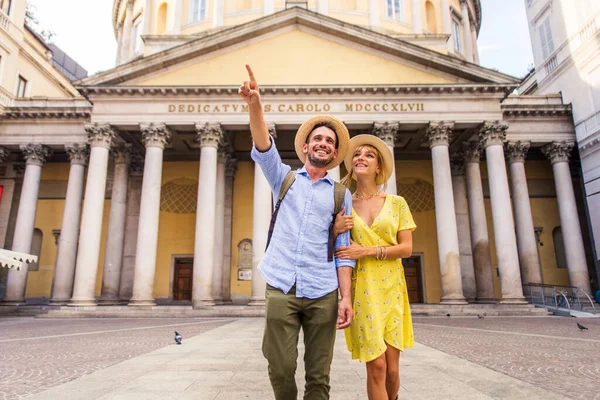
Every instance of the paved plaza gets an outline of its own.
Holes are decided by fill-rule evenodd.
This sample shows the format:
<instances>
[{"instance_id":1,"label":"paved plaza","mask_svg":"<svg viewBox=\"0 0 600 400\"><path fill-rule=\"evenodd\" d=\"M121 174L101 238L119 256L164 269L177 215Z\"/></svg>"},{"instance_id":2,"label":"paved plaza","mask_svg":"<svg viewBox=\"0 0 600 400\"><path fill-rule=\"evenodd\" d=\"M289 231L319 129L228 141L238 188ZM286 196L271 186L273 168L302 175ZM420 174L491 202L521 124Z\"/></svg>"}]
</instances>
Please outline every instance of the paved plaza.
<instances>
[{"instance_id":1,"label":"paved plaza","mask_svg":"<svg viewBox=\"0 0 600 400\"><path fill-rule=\"evenodd\" d=\"M140 399L272 399L266 368L260 349L263 318L117 319L40 319L11 317L0 319L0 399ZM600 318L579 319L563 317L460 317L424 318L414 320L416 347L403 354L401 362L402 386L400 395L401 399L600 399ZM366 399L364 364L350 360L341 331L337 340L332 375L332 399ZM297 378L300 389L303 384L302 351L301 345ZM180 332L184 338L181 347L173 343L173 330ZM582 332L576 326L577 320L590 329Z\"/></svg>"}]
</instances>

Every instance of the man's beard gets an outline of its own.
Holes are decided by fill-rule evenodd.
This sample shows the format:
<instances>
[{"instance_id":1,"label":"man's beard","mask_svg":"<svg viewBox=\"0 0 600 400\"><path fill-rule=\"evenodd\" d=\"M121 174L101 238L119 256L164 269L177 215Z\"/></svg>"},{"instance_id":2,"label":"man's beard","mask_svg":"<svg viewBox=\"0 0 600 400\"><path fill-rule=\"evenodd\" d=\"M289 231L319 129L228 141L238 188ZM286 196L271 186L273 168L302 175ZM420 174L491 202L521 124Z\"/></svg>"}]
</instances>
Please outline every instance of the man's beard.
<instances>
[{"instance_id":1,"label":"man's beard","mask_svg":"<svg viewBox=\"0 0 600 400\"><path fill-rule=\"evenodd\" d=\"M332 153L328 158L324 159L318 158L314 156L315 152L309 152L308 155L308 159L311 164L316 167L324 167L331 163L334 159L334 155Z\"/></svg>"}]
</instances>

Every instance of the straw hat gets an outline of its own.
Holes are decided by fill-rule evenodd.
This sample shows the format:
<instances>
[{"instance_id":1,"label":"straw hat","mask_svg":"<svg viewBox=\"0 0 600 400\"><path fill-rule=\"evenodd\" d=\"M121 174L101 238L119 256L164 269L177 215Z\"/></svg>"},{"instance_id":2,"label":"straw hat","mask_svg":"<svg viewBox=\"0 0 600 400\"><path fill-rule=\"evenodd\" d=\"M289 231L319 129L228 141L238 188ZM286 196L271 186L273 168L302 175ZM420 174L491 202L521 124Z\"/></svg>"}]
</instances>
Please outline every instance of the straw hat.
<instances>
[{"instance_id":1,"label":"straw hat","mask_svg":"<svg viewBox=\"0 0 600 400\"><path fill-rule=\"evenodd\" d=\"M373 135L367 134L363 134L352 137L350 140L348 152L344 160L344 163L347 171L351 171L352 167L352 159L357 148L364 145L369 145L375 147L381 155L380 165L382 172L376 178L376 184L381 185L387 182L392 173L394 161L391 151L384 141Z\"/></svg>"},{"instance_id":2,"label":"straw hat","mask_svg":"<svg viewBox=\"0 0 600 400\"><path fill-rule=\"evenodd\" d=\"M301 125L296 134L295 139L295 150L300 160L304 163L306 158L305 154L303 152L303 145L305 144L308 137L313 130L315 125L322 123L327 123L334 127L335 132L337 136L337 143L338 157L334 159L331 163L327 165L327 169L333 169L342 163L348 150L349 137L349 133L347 128L342 121L331 116L320 115L309 119Z\"/></svg>"}]
</instances>

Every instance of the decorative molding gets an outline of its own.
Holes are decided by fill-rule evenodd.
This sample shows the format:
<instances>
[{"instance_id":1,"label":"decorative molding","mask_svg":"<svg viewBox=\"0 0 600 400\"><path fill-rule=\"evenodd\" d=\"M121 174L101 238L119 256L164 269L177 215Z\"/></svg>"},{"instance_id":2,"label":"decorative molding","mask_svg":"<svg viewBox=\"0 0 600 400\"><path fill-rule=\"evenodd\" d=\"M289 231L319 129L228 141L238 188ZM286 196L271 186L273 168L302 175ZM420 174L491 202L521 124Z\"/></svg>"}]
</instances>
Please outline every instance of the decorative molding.
<instances>
[{"instance_id":1,"label":"decorative molding","mask_svg":"<svg viewBox=\"0 0 600 400\"><path fill-rule=\"evenodd\" d=\"M541 151L551 162L553 164L561 162L569 162L571 156L572 150L576 144L573 142L562 141L564 142L552 142L542 147Z\"/></svg>"},{"instance_id":2,"label":"decorative molding","mask_svg":"<svg viewBox=\"0 0 600 400\"><path fill-rule=\"evenodd\" d=\"M162 149L169 143L172 137L172 133L170 129L163 123L157 124L151 123L149 124L140 124L140 129L142 133L142 141L146 148L151 147L158 147Z\"/></svg>"},{"instance_id":3,"label":"decorative molding","mask_svg":"<svg viewBox=\"0 0 600 400\"><path fill-rule=\"evenodd\" d=\"M431 148L439 145L443 145L448 146L451 140L454 126L454 122L449 122L441 121L439 122L430 122L425 133L424 140L428 143Z\"/></svg>"},{"instance_id":4,"label":"decorative molding","mask_svg":"<svg viewBox=\"0 0 600 400\"><path fill-rule=\"evenodd\" d=\"M505 155L509 163L524 163L530 146L530 142L525 142L517 141L515 142L507 142L505 146Z\"/></svg>"},{"instance_id":5,"label":"decorative molding","mask_svg":"<svg viewBox=\"0 0 600 400\"><path fill-rule=\"evenodd\" d=\"M479 132L479 136L481 144L484 149L490 146L495 145L503 145L506 140L506 131L508 128L508 123L501 121L486 121L481 127Z\"/></svg>"},{"instance_id":6,"label":"decorative molding","mask_svg":"<svg viewBox=\"0 0 600 400\"><path fill-rule=\"evenodd\" d=\"M395 143L395 139L399 128L399 122L385 122L381 123L375 122L373 128L373 135L377 136L377 137L385 142L389 147L394 147Z\"/></svg>"},{"instance_id":7,"label":"decorative molding","mask_svg":"<svg viewBox=\"0 0 600 400\"><path fill-rule=\"evenodd\" d=\"M88 134L88 142L91 147L103 147L109 150L116 135L116 130L108 124L90 123L92 124L85 124L85 129Z\"/></svg>"},{"instance_id":8,"label":"decorative molding","mask_svg":"<svg viewBox=\"0 0 600 400\"><path fill-rule=\"evenodd\" d=\"M73 143L65 145L65 150L71 163L72 164L76 164L85 166L88 162L89 158L89 146L85 143Z\"/></svg>"},{"instance_id":9,"label":"decorative molding","mask_svg":"<svg viewBox=\"0 0 600 400\"><path fill-rule=\"evenodd\" d=\"M12 110L9 107L4 113L0 115L0 119L51 119L49 118L58 119L78 119L89 120L91 117L91 111L53 111L48 109L42 108L38 110Z\"/></svg>"},{"instance_id":10,"label":"decorative molding","mask_svg":"<svg viewBox=\"0 0 600 400\"><path fill-rule=\"evenodd\" d=\"M482 152L482 149L479 141L467 141L462 143L463 146L462 151L464 158L465 163L480 163L481 156Z\"/></svg>"},{"instance_id":11,"label":"decorative molding","mask_svg":"<svg viewBox=\"0 0 600 400\"><path fill-rule=\"evenodd\" d=\"M10 149L9 151L6 147L0 146L0 163L4 163L10 154Z\"/></svg>"},{"instance_id":12,"label":"decorative molding","mask_svg":"<svg viewBox=\"0 0 600 400\"><path fill-rule=\"evenodd\" d=\"M201 148L206 146L213 147L218 147L223 140L224 134L223 130L220 124L212 124L206 123L204 124L196 124L196 130L197 134L196 139L200 144Z\"/></svg>"},{"instance_id":13,"label":"decorative molding","mask_svg":"<svg viewBox=\"0 0 600 400\"><path fill-rule=\"evenodd\" d=\"M47 160L52 154L52 150L48 147L43 145L35 144L26 144L18 146L22 152L27 165L34 165L42 167Z\"/></svg>"},{"instance_id":14,"label":"decorative molding","mask_svg":"<svg viewBox=\"0 0 600 400\"><path fill-rule=\"evenodd\" d=\"M114 158L115 164L130 164L131 160L132 144L130 143L125 143L113 148L112 151Z\"/></svg>"}]
</instances>

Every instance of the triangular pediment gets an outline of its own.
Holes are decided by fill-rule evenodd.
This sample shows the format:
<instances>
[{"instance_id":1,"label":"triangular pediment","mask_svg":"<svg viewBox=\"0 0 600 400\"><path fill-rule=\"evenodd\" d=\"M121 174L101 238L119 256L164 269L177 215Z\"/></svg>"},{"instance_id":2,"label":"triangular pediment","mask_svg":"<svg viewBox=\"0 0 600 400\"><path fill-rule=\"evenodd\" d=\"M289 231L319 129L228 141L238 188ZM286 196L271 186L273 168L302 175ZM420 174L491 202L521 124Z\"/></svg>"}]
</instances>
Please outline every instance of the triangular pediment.
<instances>
[{"instance_id":1,"label":"triangular pediment","mask_svg":"<svg viewBox=\"0 0 600 400\"><path fill-rule=\"evenodd\" d=\"M476 83L491 84L515 84L519 82L516 78L398 39L299 8L293 8L239 26L227 29L101 73L78 82L78 86L115 85L138 86L222 86L239 85L245 74L244 64L251 63L262 85L379 85Z\"/></svg>"}]
</instances>

